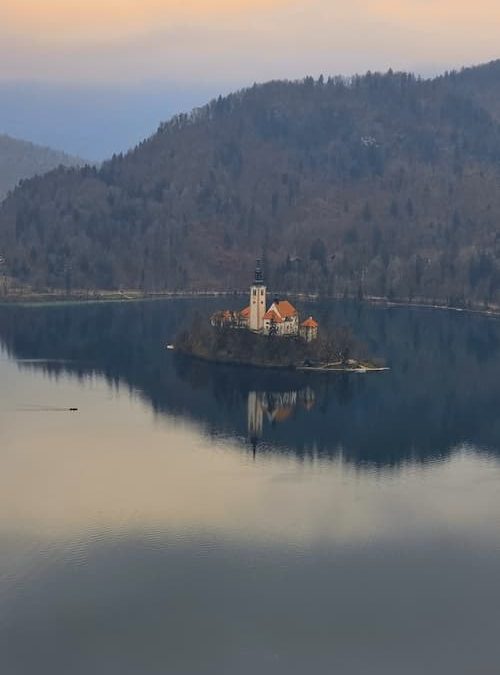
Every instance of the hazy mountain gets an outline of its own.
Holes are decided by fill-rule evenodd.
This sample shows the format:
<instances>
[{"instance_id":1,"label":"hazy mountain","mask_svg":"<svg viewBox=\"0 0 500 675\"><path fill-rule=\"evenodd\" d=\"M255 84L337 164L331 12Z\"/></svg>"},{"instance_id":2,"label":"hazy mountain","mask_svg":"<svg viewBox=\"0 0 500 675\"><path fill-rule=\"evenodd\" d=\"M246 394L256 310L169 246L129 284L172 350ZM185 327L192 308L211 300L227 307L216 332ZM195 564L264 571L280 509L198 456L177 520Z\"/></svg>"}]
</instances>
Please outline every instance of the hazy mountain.
<instances>
[{"instance_id":1,"label":"hazy mountain","mask_svg":"<svg viewBox=\"0 0 500 675\"><path fill-rule=\"evenodd\" d=\"M10 274L35 287L132 287L148 289L243 287L247 283L256 256L264 256L268 282L275 288L353 294L364 294L500 304L500 64L496 63L425 80L403 73L369 74L347 80L340 78L267 83L216 100L189 115L181 115L162 125L155 135L124 156L116 156L99 169L59 170L28 182L5 201L0 212L0 251L5 256Z\"/></svg>"},{"instance_id":2,"label":"hazy mountain","mask_svg":"<svg viewBox=\"0 0 500 675\"><path fill-rule=\"evenodd\" d=\"M13 189L21 180L30 178L34 176L43 174L60 166L72 166L83 165L84 161L61 152L56 151L46 147L42 147L29 142L12 138L6 135L0 134L0 201L5 197L8 191Z\"/></svg>"},{"instance_id":3,"label":"hazy mountain","mask_svg":"<svg viewBox=\"0 0 500 675\"><path fill-rule=\"evenodd\" d=\"M173 115L200 105L219 92L214 86L202 85L182 86L169 82L151 82L127 86L121 85L95 85L83 83L66 84L21 82L0 82L0 130L16 138L28 138L38 144L61 149L68 153L98 162L108 159L114 153L125 151L153 132L161 121Z\"/></svg>"}]
</instances>

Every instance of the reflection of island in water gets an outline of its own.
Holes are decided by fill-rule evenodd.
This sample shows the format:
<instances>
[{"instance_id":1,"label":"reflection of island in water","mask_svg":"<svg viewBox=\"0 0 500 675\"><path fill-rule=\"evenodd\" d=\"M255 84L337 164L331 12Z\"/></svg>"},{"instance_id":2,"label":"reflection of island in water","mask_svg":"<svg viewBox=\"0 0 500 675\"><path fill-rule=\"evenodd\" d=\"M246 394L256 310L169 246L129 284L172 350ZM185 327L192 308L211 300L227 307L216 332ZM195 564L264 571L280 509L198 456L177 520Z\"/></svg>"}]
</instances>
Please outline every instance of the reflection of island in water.
<instances>
[{"instance_id":1,"label":"reflection of island in water","mask_svg":"<svg viewBox=\"0 0 500 675\"><path fill-rule=\"evenodd\" d=\"M332 315L337 325L350 324L372 353L386 358L392 371L376 377L341 374L333 376L210 364L189 359L163 349L196 312L205 315L217 306L217 301L199 300L26 308L0 307L0 341L9 354L18 359L42 359L37 363L20 363L18 367L36 369L54 377L64 372L81 378L94 374L104 377L112 386L126 386L144 399L156 414L189 419L211 435L243 440L249 433L249 404L254 409L252 426L261 452L287 452L302 457L332 458L341 453L344 460L357 464L396 465L408 461L423 461L446 455L462 442L500 452L500 321L458 313L404 309L390 310L351 303L319 303L314 306L314 313L325 326Z\"/></svg>"},{"instance_id":2,"label":"reflection of island in water","mask_svg":"<svg viewBox=\"0 0 500 675\"><path fill-rule=\"evenodd\" d=\"M297 406L301 406L305 410L311 410L315 404L315 392L310 386L298 391L275 392L263 391L248 391L247 405L248 437L255 452L257 445L263 434L264 420L272 424L285 422L293 413Z\"/></svg>"}]
</instances>

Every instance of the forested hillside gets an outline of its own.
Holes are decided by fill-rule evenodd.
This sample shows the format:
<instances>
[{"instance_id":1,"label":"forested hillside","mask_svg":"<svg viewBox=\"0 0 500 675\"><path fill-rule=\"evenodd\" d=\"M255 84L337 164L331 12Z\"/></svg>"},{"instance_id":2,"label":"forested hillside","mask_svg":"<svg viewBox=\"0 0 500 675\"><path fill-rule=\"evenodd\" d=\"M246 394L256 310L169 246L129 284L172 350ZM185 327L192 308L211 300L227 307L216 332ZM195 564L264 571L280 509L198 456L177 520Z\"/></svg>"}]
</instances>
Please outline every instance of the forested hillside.
<instances>
[{"instance_id":1,"label":"forested hillside","mask_svg":"<svg viewBox=\"0 0 500 675\"><path fill-rule=\"evenodd\" d=\"M83 160L48 148L39 146L29 142L12 138L6 135L0 134L0 202L21 180L30 178L37 174L41 175L62 165L70 167L84 164Z\"/></svg>"},{"instance_id":2,"label":"forested hillside","mask_svg":"<svg viewBox=\"0 0 500 675\"><path fill-rule=\"evenodd\" d=\"M114 157L100 168L60 169L26 182L4 201L0 214L0 249L8 275L35 288L136 288L145 290L231 288L246 287L256 256L264 256L268 283L274 288L340 294L435 299L456 304L500 304L500 61L426 81L404 73L370 74L352 78L308 78L299 82L269 82L214 101L205 107L163 124L155 135L124 156Z\"/></svg>"}]
</instances>

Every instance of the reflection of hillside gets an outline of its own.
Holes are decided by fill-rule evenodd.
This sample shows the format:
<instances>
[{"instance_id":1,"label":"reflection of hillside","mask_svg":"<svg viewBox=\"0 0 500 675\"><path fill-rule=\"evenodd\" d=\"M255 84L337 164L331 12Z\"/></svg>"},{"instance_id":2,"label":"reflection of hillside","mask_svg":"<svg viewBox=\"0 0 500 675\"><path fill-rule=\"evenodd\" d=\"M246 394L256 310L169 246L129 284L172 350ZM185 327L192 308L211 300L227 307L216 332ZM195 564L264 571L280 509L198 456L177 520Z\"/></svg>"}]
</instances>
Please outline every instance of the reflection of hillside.
<instances>
[{"instance_id":1,"label":"reflection of hillside","mask_svg":"<svg viewBox=\"0 0 500 675\"><path fill-rule=\"evenodd\" d=\"M19 367L38 369L52 376L64 371L81 377L94 373L139 392L155 412L188 418L202 424L209 432L240 437L248 435L248 392L260 392L263 418L262 439L267 449L286 449L302 456L313 454L329 457L341 450L346 460L384 464L441 456L463 441L496 450L500 448L500 421L497 414L500 389L500 322L477 317L441 312L381 309L338 303L333 306L337 323L350 323L357 334L367 342L370 353L387 357L392 372L370 376L328 376L213 365L192 360L164 351L164 346L197 309L207 315L219 306L215 301L186 301L35 308L5 307L0 309L0 339L8 351L17 359L58 359L54 362L24 364ZM327 306L318 304L313 311L325 325L329 321ZM298 401L302 391L310 393Z\"/></svg>"}]
</instances>

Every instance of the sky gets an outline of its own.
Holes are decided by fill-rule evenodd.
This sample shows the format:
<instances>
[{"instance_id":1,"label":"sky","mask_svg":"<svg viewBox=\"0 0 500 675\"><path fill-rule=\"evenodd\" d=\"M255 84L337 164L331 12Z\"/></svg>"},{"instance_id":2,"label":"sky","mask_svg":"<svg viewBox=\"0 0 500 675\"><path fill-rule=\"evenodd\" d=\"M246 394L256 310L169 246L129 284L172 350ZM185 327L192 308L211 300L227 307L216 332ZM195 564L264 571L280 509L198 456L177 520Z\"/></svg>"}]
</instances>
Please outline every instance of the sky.
<instances>
[{"instance_id":1,"label":"sky","mask_svg":"<svg viewBox=\"0 0 500 675\"><path fill-rule=\"evenodd\" d=\"M41 101L41 92L50 90L53 102L57 90L67 100L71 91L88 103L95 98L97 119L101 111L109 127L112 113L101 100L114 92L132 101L137 129L137 134L153 124L144 112L144 125L140 125L139 96L149 106L146 90L162 105L151 103L156 123L187 105L197 105L214 95L260 81L278 78L299 78L307 74L349 74L369 70L404 69L428 75L447 69L491 60L499 56L500 2L495 0L272 0L0 0L0 105L5 88L11 92L21 85L36 90L30 102L36 107ZM0 116L0 132L16 127L10 122Z\"/></svg>"}]
</instances>

